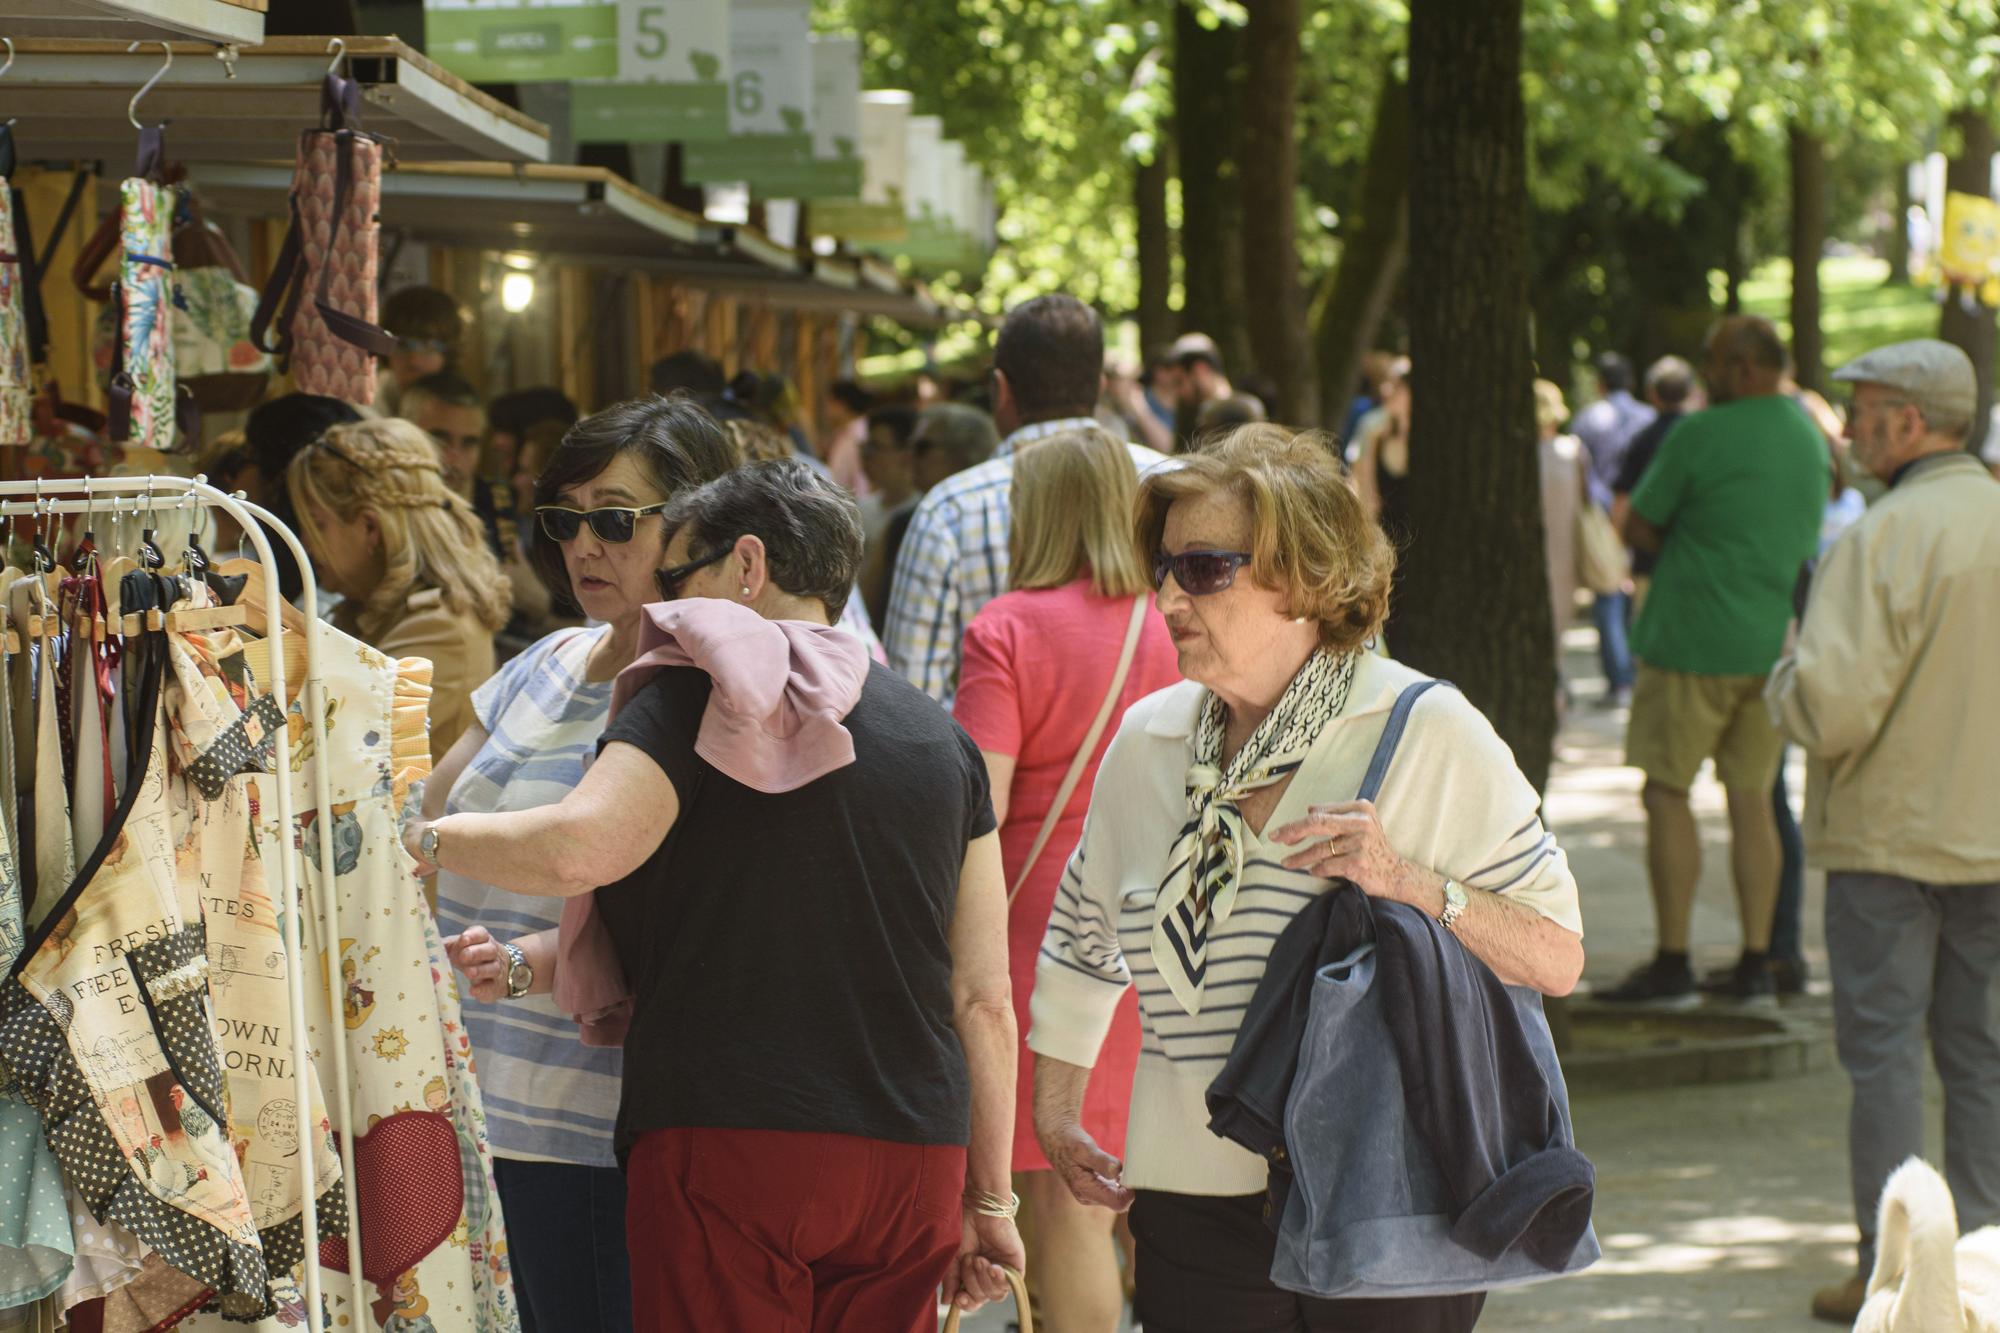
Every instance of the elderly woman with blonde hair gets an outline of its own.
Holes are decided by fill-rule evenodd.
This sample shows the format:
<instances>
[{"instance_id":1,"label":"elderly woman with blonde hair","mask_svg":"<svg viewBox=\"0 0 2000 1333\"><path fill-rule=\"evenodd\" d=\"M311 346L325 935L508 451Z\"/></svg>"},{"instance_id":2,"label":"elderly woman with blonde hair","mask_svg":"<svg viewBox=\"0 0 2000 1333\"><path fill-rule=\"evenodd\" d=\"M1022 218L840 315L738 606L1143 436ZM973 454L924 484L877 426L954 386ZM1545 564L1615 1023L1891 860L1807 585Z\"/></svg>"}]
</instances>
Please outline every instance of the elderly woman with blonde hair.
<instances>
[{"instance_id":1,"label":"elderly woman with blonde hair","mask_svg":"<svg viewBox=\"0 0 2000 1333\"><path fill-rule=\"evenodd\" d=\"M1080 844L1064 875L1037 965L1029 1045L1036 1055L1035 1122L1042 1149L1079 1201L1130 1212L1138 1249L1135 1317L1151 1333L1203 1330L1466 1330L1477 1320L1483 1296L1331 1301L1279 1289L1269 1278L1277 1238L1262 1216L1268 1174L1262 1157L1210 1132L1204 1094L1226 1060L1278 933L1337 879L1430 914L1503 981L1558 995L1571 990L1584 962L1576 887L1563 852L1539 820L1539 797L1487 720L1455 689L1431 688L1410 711L1398 756L1376 801L1355 800L1394 703L1422 674L1367 650L1388 610L1395 553L1318 439L1256 424L1140 481L1135 534L1186 680L1131 707L1102 761ZM1127 988L1137 986L1143 1037L1123 1158L1102 1151L1080 1118L1101 1045Z\"/></svg>"},{"instance_id":2,"label":"elderly woman with blonde hair","mask_svg":"<svg viewBox=\"0 0 2000 1333\"><path fill-rule=\"evenodd\" d=\"M446 487L435 445L416 425L402 419L380 419L333 427L292 461L285 476L303 540L321 586L344 598L333 617L335 625L392 657L423 657L433 662L430 739L433 758L441 758L474 719L471 695L494 671L494 634L508 621L512 592L470 503Z\"/></svg>"}]
</instances>

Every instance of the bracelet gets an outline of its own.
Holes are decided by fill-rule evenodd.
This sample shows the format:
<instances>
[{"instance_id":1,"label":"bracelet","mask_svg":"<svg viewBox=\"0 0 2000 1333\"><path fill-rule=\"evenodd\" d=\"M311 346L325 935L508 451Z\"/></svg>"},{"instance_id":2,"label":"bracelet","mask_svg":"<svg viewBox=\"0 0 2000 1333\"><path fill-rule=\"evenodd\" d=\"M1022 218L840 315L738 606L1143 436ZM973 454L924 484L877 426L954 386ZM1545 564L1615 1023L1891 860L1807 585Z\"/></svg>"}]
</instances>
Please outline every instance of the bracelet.
<instances>
[{"instance_id":1,"label":"bracelet","mask_svg":"<svg viewBox=\"0 0 2000 1333\"><path fill-rule=\"evenodd\" d=\"M1018 1194L1003 1196L980 1190L968 1190L963 1199L967 1210L977 1215L1005 1219L1014 1219L1020 1210L1021 1200Z\"/></svg>"}]
</instances>

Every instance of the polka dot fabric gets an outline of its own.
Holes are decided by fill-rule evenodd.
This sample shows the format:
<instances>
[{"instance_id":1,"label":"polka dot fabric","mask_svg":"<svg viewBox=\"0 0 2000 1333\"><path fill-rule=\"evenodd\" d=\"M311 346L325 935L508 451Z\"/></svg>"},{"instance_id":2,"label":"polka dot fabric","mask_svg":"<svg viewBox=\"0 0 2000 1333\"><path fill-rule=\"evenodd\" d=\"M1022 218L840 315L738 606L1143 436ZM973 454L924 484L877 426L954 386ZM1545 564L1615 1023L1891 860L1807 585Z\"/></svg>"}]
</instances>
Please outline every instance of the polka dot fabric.
<instances>
[{"instance_id":1,"label":"polka dot fabric","mask_svg":"<svg viewBox=\"0 0 2000 1333\"><path fill-rule=\"evenodd\" d=\"M15 1071L22 1096L40 1115L45 1141L92 1215L125 1228L176 1270L215 1289L223 1314L249 1319L268 1309L266 1273L239 1163L224 1127L228 1122L205 985L191 983L207 965L201 922L184 918L175 873L175 840L165 795L166 755L160 715L162 663L155 659L142 682L142 731L131 751L145 760L71 884L55 896L0 991L0 1058ZM158 995L148 979L165 979Z\"/></svg>"}]
</instances>

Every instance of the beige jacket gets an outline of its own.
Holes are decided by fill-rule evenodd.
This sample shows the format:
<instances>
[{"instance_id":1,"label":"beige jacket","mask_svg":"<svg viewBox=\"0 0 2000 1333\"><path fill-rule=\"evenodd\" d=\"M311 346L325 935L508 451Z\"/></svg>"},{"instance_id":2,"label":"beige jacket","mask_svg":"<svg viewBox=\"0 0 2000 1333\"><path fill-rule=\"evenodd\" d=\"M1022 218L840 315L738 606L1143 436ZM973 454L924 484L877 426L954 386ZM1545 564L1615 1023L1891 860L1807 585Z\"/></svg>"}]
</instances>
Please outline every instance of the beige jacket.
<instances>
[{"instance_id":1,"label":"beige jacket","mask_svg":"<svg viewBox=\"0 0 2000 1333\"><path fill-rule=\"evenodd\" d=\"M430 746L434 762L441 760L455 742L476 719L471 694L495 672L494 633L470 613L453 612L435 587L413 592L407 600L405 616L371 645L391 659L420 658L430 660L433 669L429 715ZM337 610L334 616L335 626L353 634L354 625Z\"/></svg>"},{"instance_id":2,"label":"beige jacket","mask_svg":"<svg viewBox=\"0 0 2000 1333\"><path fill-rule=\"evenodd\" d=\"M1808 752L1809 774L1804 831L1810 863L1823 869L1893 874L1932 884L2000 882L2000 822L1993 803L2000 790L2000 706L1989 685L2000 656L2000 486L1975 457L1952 453L1921 462L1834 543L1819 567L1795 650L1776 665L1766 686L1766 702L1778 729Z\"/></svg>"}]
</instances>

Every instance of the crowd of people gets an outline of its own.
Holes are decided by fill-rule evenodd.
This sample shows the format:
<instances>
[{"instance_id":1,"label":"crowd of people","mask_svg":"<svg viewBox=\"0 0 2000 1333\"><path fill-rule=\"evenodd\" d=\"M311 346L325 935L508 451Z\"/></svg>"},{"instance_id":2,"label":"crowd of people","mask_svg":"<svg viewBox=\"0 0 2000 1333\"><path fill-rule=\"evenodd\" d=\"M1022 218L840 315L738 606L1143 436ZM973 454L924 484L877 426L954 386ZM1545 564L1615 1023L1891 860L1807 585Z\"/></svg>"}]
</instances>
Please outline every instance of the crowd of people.
<instances>
[{"instance_id":1,"label":"crowd of people","mask_svg":"<svg viewBox=\"0 0 2000 1333\"><path fill-rule=\"evenodd\" d=\"M1063 294L1026 301L1002 323L983 384L898 398L836 383L812 439L789 384L684 350L649 368L650 393L585 416L552 388L481 398L458 363L459 314L423 288L386 303L397 341L374 412L295 394L258 407L207 468L298 528L330 619L391 655L431 658L433 774L405 830L464 986L525 1326L546 1330L931 1329L936 1297L976 1309L1026 1266L1047 1328L1109 1333L1129 1306L1146 1329L1471 1329L1484 1301L1476 1268L1412 1293L1276 1284L1275 1164L1211 1127L1222 1070L1264 1031L1278 958L1317 947L1329 882L1358 887L1368 939L1427 928L1519 996L1568 994L1584 967L1578 884L1513 755L1474 706L1395 660L1395 560L1408 539L1413 367L1375 355L1341 437L1267 424L1268 385L1228 375L1214 341L1191 333L1137 370L1108 362L1097 313ZM1767 1003L1806 984L1799 923L1806 860L1828 869L1828 943L1842 1058L1854 1082L1854 1188L1866 1276L1882 1178L1922 1143L1919 1047L1928 1030L1948 1089L1948 1173L1967 1225L2000 1219L2000 1019L1985 1000L2000 962L1999 898L2000 848L1980 801L2000 738L1959 682L1995 650L2000 488L1959 446L1971 419L1971 365L1941 343L1886 348L1840 373L1857 387L1848 422L1790 382L1776 330L1740 316L1711 332L1703 364L1598 358L1594 402L1573 414L1555 382L1534 387L1552 636L1590 607L1610 708L1630 708L1628 762L1643 772L1657 957L1596 998L1618 1004ZM1687 944L1701 849L1688 792L1708 761L1727 794L1743 950L1735 967L1697 979ZM1803 835L1783 776L1786 743L1804 749L1811 774ZM1612 578L1585 565L1592 521L1630 547ZM1587 1226L1539 1261L1550 1274L1589 1260ZM1860 1300L1854 1282L1818 1298L1832 1315ZM1887 489L1866 509L1849 469ZM1947 789L1930 760L1956 755Z\"/></svg>"}]
</instances>

